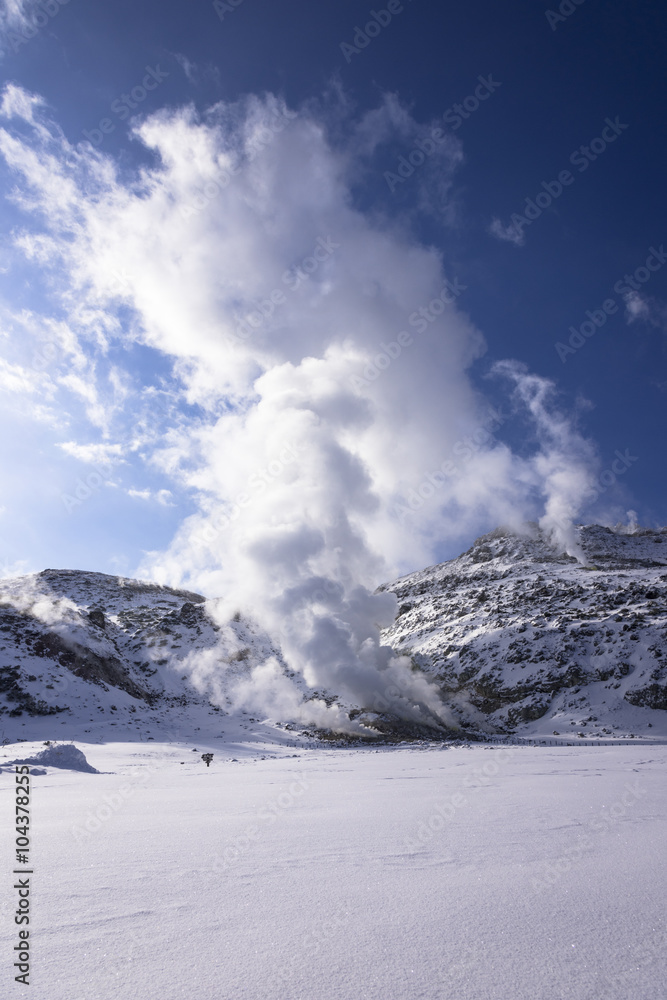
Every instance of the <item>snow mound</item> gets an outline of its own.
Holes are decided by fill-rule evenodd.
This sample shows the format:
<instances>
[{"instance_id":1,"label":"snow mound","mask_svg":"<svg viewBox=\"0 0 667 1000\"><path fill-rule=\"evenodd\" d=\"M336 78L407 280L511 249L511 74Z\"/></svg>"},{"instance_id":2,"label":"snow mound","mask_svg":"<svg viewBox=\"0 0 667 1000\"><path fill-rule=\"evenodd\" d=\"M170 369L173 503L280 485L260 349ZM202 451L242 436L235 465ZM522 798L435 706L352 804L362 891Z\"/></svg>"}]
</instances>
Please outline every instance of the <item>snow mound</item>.
<instances>
[{"instance_id":1,"label":"snow mound","mask_svg":"<svg viewBox=\"0 0 667 1000\"><path fill-rule=\"evenodd\" d=\"M30 758L12 761L11 764L44 765L88 773L101 773L89 764L84 754L73 744L65 744L65 745L49 747Z\"/></svg>"}]
</instances>

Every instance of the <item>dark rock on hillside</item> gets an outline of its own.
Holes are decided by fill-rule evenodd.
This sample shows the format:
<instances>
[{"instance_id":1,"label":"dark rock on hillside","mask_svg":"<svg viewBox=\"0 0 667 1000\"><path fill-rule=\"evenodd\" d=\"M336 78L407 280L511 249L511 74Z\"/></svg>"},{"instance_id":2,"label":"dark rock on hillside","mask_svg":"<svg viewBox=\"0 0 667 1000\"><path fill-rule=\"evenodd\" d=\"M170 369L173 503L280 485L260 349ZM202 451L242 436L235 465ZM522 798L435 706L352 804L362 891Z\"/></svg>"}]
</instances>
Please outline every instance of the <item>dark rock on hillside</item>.
<instances>
[{"instance_id":1,"label":"dark rock on hillside","mask_svg":"<svg viewBox=\"0 0 667 1000\"><path fill-rule=\"evenodd\" d=\"M666 710L667 701L667 529L620 532L594 525L576 529L585 558L583 562L557 552L534 524L522 535L500 528L483 537L458 558L411 575L381 588L396 593L400 608L395 622L384 634L384 640L433 677L461 719L475 718L499 731L520 727L545 717L575 723L591 732L605 725L648 725L649 713L630 709Z\"/></svg>"}]
</instances>

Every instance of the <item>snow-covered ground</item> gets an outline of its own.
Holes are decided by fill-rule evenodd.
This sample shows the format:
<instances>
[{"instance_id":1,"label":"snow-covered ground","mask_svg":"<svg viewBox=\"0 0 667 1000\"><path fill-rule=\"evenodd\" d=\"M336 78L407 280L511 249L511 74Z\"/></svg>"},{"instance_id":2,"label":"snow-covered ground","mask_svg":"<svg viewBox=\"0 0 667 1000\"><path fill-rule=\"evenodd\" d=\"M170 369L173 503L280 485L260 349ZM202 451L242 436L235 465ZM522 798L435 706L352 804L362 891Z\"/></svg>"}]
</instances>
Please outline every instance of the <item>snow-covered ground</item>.
<instances>
[{"instance_id":1,"label":"snow-covered ground","mask_svg":"<svg viewBox=\"0 0 667 1000\"><path fill-rule=\"evenodd\" d=\"M159 742L75 743L99 775L41 765L47 774L32 778L33 864L31 996L38 1000L215 1000L229 998L300 1000L657 1000L665 996L667 941L665 745L573 747L421 746L333 749L248 723L219 739L210 734L197 743ZM16 996L26 988L12 981L14 893L6 876L1 900L2 997ZM3 858L13 858L13 775L5 769L0 776ZM45 748L38 740L2 747L0 763L31 756ZM215 754L209 769L200 758L207 750Z\"/></svg>"}]
</instances>

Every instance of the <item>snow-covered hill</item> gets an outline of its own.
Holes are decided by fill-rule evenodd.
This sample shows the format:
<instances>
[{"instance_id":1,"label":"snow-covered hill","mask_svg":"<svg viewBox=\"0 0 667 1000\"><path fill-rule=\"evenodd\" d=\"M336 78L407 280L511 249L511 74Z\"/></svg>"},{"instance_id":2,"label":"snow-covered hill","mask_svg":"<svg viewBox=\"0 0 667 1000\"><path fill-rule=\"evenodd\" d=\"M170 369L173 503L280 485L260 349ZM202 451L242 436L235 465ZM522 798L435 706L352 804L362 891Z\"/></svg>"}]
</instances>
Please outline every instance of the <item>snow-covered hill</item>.
<instances>
[{"instance_id":1,"label":"snow-covered hill","mask_svg":"<svg viewBox=\"0 0 667 1000\"><path fill-rule=\"evenodd\" d=\"M211 614L212 607L201 595L93 572L49 569L31 576L0 582L0 730L16 730L15 720L60 715L60 721L72 722L82 734L115 725L126 734L146 732L159 722L163 733L189 727L221 712L221 706L210 702L211 687L205 671L195 672L192 664L214 651L218 675L228 680L242 674L251 651L254 661L278 654L265 635L240 617L221 627Z\"/></svg>"},{"instance_id":2,"label":"snow-covered hill","mask_svg":"<svg viewBox=\"0 0 667 1000\"><path fill-rule=\"evenodd\" d=\"M576 528L585 563L556 552L536 526L527 526L525 536L499 529L480 538L461 557L410 575L383 588L395 592L400 604L395 622L384 634L385 640L438 680L464 718L475 715L482 726L567 735L590 736L615 730L645 735L667 735L667 529L626 531L590 525Z\"/></svg>"},{"instance_id":3,"label":"snow-covered hill","mask_svg":"<svg viewBox=\"0 0 667 1000\"><path fill-rule=\"evenodd\" d=\"M383 633L385 642L406 655L438 685L466 731L603 738L623 733L667 738L667 531L616 532L597 526L577 528L585 563L558 553L535 526L520 535L499 529L477 540L469 551L449 562L412 574L381 589L395 592L400 606L394 624ZM313 693L281 658L279 645L241 615L221 623L215 603L193 593L91 572L47 570L39 574L0 582L0 739L25 734L85 737L89 733L130 737L152 732L220 731L223 714L227 731L236 707L228 693L257 665L272 657L306 697ZM357 717L386 731L392 721L356 712ZM292 723L276 709L274 723ZM317 693L331 702L336 691ZM256 723L247 711L244 721Z\"/></svg>"}]
</instances>

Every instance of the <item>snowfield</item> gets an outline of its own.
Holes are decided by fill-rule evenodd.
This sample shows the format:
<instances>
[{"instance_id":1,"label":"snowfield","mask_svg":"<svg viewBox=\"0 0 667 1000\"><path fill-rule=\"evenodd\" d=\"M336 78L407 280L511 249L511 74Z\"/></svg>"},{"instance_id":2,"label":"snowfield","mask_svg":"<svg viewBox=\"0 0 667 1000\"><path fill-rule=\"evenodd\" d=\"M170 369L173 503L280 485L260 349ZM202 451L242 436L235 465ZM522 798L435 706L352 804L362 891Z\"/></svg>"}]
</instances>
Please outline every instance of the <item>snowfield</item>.
<instances>
[{"instance_id":1,"label":"snowfield","mask_svg":"<svg viewBox=\"0 0 667 1000\"><path fill-rule=\"evenodd\" d=\"M620 1000L660 1000L667 995L665 900L667 713L667 531L638 530L630 534L590 525L576 529L587 563L557 554L533 528L518 536L502 528L482 537L462 556L389 584L400 606L383 639L423 671L461 722L460 741L407 743L326 742L259 684L252 706L231 695L270 657L300 699L314 692L282 657L279 643L242 614L218 622L213 603L198 594L94 573L53 570L3 583L0 596L0 846L8 871L0 897L3 999L26 990L15 978L17 891L13 885L15 761L31 761L30 995L38 1000ZM467 727L489 742L462 742ZM394 718L389 739L407 735Z\"/></svg>"},{"instance_id":2,"label":"snowfield","mask_svg":"<svg viewBox=\"0 0 667 1000\"><path fill-rule=\"evenodd\" d=\"M482 745L436 745L335 749L298 739L246 737L240 732L195 744L158 742L76 743L98 775L44 765L47 774L32 778L31 996L37 1000L215 1000L232 997L253 1000L654 1000L665 996L667 941L665 745L546 747ZM2 747L2 857L13 859L13 777L6 764L44 749L37 740ZM13 981L14 897L6 876L2 896L2 996L18 996L26 987ZM215 753L209 769L200 758L207 751Z\"/></svg>"}]
</instances>

